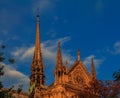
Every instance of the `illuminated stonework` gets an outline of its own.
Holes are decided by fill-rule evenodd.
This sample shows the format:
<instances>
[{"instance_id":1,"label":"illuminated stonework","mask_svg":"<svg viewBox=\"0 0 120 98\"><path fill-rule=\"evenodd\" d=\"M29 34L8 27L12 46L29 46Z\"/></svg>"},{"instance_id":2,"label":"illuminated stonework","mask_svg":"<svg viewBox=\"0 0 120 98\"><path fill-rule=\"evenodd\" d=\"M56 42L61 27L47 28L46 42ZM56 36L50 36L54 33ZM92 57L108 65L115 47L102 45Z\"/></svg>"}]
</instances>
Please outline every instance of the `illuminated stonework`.
<instances>
[{"instance_id":1,"label":"illuminated stonework","mask_svg":"<svg viewBox=\"0 0 120 98\"><path fill-rule=\"evenodd\" d=\"M56 59L56 67L54 73L55 80L50 86L46 86L45 84L44 67L42 57L40 42L40 30L39 15L37 15L36 33L36 41L34 55L31 68L30 85L30 93L29 98L88 98L87 96L83 95L84 91L84 85L89 85L89 82L93 79L91 78L96 78L96 75L94 67L93 58L92 61L92 67L91 74L88 73L83 63L80 59L80 51L78 51L78 58L76 62L71 66L73 67L69 69L68 67L68 63L66 60L66 64L64 67L62 60L62 55L60 46L60 42L58 42L58 49Z\"/></svg>"}]
</instances>

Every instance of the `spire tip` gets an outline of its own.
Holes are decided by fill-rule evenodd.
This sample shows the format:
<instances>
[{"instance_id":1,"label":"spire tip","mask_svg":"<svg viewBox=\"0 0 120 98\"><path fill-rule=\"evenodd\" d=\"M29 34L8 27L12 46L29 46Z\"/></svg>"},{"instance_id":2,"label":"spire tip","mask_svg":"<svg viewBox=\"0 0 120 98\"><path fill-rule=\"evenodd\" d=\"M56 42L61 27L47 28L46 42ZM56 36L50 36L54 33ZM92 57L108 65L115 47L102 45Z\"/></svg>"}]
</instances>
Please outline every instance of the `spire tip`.
<instances>
[{"instance_id":1,"label":"spire tip","mask_svg":"<svg viewBox=\"0 0 120 98\"><path fill-rule=\"evenodd\" d=\"M58 47L60 47L60 40L58 43Z\"/></svg>"},{"instance_id":2,"label":"spire tip","mask_svg":"<svg viewBox=\"0 0 120 98\"><path fill-rule=\"evenodd\" d=\"M80 49L78 49L78 61L80 61Z\"/></svg>"},{"instance_id":3,"label":"spire tip","mask_svg":"<svg viewBox=\"0 0 120 98\"><path fill-rule=\"evenodd\" d=\"M39 8L37 8L37 15L35 16L39 17L40 16L39 13L39 11L40 13Z\"/></svg>"}]
</instances>

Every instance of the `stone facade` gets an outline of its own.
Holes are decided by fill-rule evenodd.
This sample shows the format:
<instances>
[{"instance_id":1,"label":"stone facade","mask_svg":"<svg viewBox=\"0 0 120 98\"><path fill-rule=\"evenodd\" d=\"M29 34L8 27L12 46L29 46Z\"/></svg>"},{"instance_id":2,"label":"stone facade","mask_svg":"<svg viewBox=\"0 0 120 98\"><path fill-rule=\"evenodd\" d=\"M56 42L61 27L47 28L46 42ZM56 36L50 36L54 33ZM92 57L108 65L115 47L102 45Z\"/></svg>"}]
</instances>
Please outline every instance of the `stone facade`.
<instances>
[{"instance_id":1,"label":"stone facade","mask_svg":"<svg viewBox=\"0 0 120 98\"><path fill-rule=\"evenodd\" d=\"M96 78L96 76L93 59L91 64L92 66L90 75L87 71L83 63L80 58L80 52L78 49L78 58L72 66L71 68L68 68L68 63L66 60L66 65L63 65L62 59L62 55L60 46L60 42L58 42L58 49L56 59L56 67L54 73L55 80L50 86L46 86L45 84L44 67L42 57L40 42L40 28L39 15L37 15L36 20L36 41L34 53L31 69L30 84L30 93L29 98L87 98L87 96L83 95L84 91L84 86L87 85L89 86L89 82L93 79L91 78Z\"/></svg>"},{"instance_id":2,"label":"stone facade","mask_svg":"<svg viewBox=\"0 0 120 98\"><path fill-rule=\"evenodd\" d=\"M18 93L15 91L10 92L12 93L12 98L28 98L28 94L24 92Z\"/></svg>"}]
</instances>

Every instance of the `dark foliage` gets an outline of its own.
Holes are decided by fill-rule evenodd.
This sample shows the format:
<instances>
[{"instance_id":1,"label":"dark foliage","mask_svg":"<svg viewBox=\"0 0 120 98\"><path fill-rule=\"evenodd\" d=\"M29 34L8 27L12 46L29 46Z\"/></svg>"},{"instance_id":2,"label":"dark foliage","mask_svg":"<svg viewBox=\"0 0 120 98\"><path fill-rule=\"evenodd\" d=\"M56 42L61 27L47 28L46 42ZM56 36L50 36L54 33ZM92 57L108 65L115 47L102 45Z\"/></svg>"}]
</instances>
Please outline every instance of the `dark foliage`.
<instances>
[{"instance_id":1,"label":"dark foliage","mask_svg":"<svg viewBox=\"0 0 120 98\"><path fill-rule=\"evenodd\" d=\"M1 45L0 50L0 79L4 74L4 70L3 72L4 66L3 64L5 63L5 59L8 57L5 57L5 55L3 51L6 47L5 45ZM13 86L10 88L6 90L5 91L2 83L2 81L0 81L0 98L12 98L12 96L10 92L13 88ZM14 62L15 64L15 60L13 59L8 59L9 63L13 64Z\"/></svg>"},{"instance_id":2,"label":"dark foliage","mask_svg":"<svg viewBox=\"0 0 120 98\"><path fill-rule=\"evenodd\" d=\"M104 81L94 80L90 82L88 87L88 84L85 89L85 94L88 94L88 98L120 98L120 84L116 81Z\"/></svg>"},{"instance_id":3,"label":"dark foliage","mask_svg":"<svg viewBox=\"0 0 120 98\"><path fill-rule=\"evenodd\" d=\"M0 65L0 77L3 76L4 72L3 70L4 66L2 65Z\"/></svg>"},{"instance_id":4,"label":"dark foliage","mask_svg":"<svg viewBox=\"0 0 120 98\"><path fill-rule=\"evenodd\" d=\"M5 45L1 45L2 50L3 49L7 47Z\"/></svg>"},{"instance_id":5,"label":"dark foliage","mask_svg":"<svg viewBox=\"0 0 120 98\"><path fill-rule=\"evenodd\" d=\"M12 64L16 63L15 62L15 59L8 59L8 61Z\"/></svg>"},{"instance_id":6,"label":"dark foliage","mask_svg":"<svg viewBox=\"0 0 120 98\"><path fill-rule=\"evenodd\" d=\"M119 70L113 73L113 77L115 81L120 81L120 68Z\"/></svg>"},{"instance_id":7,"label":"dark foliage","mask_svg":"<svg viewBox=\"0 0 120 98\"><path fill-rule=\"evenodd\" d=\"M17 91L18 95L22 90L23 85L19 85Z\"/></svg>"}]
</instances>

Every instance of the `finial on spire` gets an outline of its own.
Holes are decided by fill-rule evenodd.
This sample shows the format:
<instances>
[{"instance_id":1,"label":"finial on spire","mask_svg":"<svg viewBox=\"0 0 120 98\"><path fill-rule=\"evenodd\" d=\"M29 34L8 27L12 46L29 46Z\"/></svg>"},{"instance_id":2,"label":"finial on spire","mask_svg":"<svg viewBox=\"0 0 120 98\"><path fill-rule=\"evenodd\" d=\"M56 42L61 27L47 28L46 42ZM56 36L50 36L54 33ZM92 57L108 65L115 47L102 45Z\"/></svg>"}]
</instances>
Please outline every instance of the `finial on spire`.
<instances>
[{"instance_id":1,"label":"finial on spire","mask_svg":"<svg viewBox=\"0 0 120 98\"><path fill-rule=\"evenodd\" d=\"M66 71L67 73L69 68L68 67L68 61L66 59Z\"/></svg>"},{"instance_id":2,"label":"finial on spire","mask_svg":"<svg viewBox=\"0 0 120 98\"><path fill-rule=\"evenodd\" d=\"M92 57L91 61L92 59L92 66L94 66L94 58Z\"/></svg>"},{"instance_id":3,"label":"finial on spire","mask_svg":"<svg viewBox=\"0 0 120 98\"><path fill-rule=\"evenodd\" d=\"M57 57L56 61L57 59L56 64L57 66L55 67L60 66L62 66L62 56L60 46L60 42L58 42L58 49L57 53Z\"/></svg>"},{"instance_id":4,"label":"finial on spire","mask_svg":"<svg viewBox=\"0 0 120 98\"><path fill-rule=\"evenodd\" d=\"M60 48L60 42L58 42L58 48Z\"/></svg>"},{"instance_id":5,"label":"finial on spire","mask_svg":"<svg viewBox=\"0 0 120 98\"><path fill-rule=\"evenodd\" d=\"M37 13L36 18L37 24L40 20L39 9L40 8L37 8Z\"/></svg>"},{"instance_id":6,"label":"finial on spire","mask_svg":"<svg viewBox=\"0 0 120 98\"><path fill-rule=\"evenodd\" d=\"M37 17L41 16L39 15L40 11L39 13L39 8L37 8Z\"/></svg>"},{"instance_id":7,"label":"finial on spire","mask_svg":"<svg viewBox=\"0 0 120 98\"><path fill-rule=\"evenodd\" d=\"M78 61L80 61L80 50L78 48Z\"/></svg>"},{"instance_id":8,"label":"finial on spire","mask_svg":"<svg viewBox=\"0 0 120 98\"><path fill-rule=\"evenodd\" d=\"M66 59L66 66L68 66L68 61Z\"/></svg>"}]
</instances>

